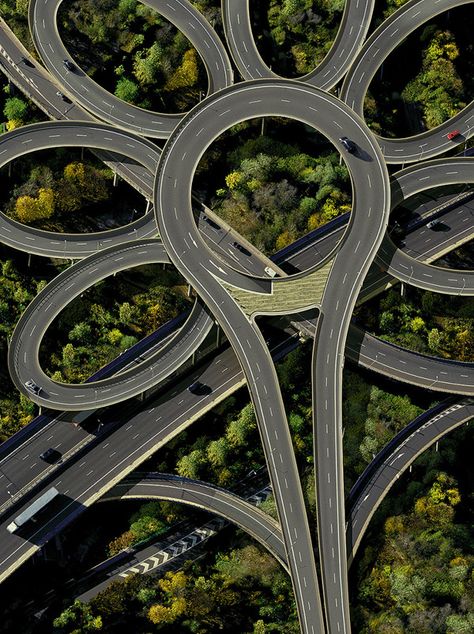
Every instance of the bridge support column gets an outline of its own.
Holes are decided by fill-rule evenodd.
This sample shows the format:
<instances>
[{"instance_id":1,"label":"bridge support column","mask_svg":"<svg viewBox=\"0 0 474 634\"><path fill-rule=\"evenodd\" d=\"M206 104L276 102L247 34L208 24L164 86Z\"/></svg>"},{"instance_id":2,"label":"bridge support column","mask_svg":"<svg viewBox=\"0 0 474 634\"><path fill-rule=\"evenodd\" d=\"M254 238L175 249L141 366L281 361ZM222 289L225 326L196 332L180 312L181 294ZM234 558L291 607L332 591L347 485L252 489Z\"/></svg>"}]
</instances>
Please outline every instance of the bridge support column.
<instances>
[{"instance_id":1,"label":"bridge support column","mask_svg":"<svg viewBox=\"0 0 474 634\"><path fill-rule=\"evenodd\" d=\"M115 188L117 185L118 179L119 177L117 173L118 172L114 172L113 185Z\"/></svg>"},{"instance_id":2,"label":"bridge support column","mask_svg":"<svg viewBox=\"0 0 474 634\"><path fill-rule=\"evenodd\" d=\"M400 287L400 296L404 298L406 294L406 288L404 282L401 282Z\"/></svg>"},{"instance_id":3,"label":"bridge support column","mask_svg":"<svg viewBox=\"0 0 474 634\"><path fill-rule=\"evenodd\" d=\"M216 347L219 347L221 342L221 330L218 323L216 323Z\"/></svg>"},{"instance_id":4,"label":"bridge support column","mask_svg":"<svg viewBox=\"0 0 474 634\"><path fill-rule=\"evenodd\" d=\"M151 204L150 200L147 199L146 202L146 206L145 213L147 213L149 211Z\"/></svg>"}]
</instances>

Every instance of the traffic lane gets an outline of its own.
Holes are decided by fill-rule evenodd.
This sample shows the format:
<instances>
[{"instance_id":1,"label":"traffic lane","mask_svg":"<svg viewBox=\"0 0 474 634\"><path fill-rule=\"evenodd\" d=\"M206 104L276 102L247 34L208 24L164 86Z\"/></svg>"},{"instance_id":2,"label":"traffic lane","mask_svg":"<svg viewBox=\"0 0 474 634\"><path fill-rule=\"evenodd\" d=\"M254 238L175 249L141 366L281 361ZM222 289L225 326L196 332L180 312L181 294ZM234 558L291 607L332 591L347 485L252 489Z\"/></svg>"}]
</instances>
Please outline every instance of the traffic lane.
<instances>
[{"instance_id":1,"label":"traffic lane","mask_svg":"<svg viewBox=\"0 0 474 634\"><path fill-rule=\"evenodd\" d=\"M470 296L474 295L474 271L443 268L421 262L397 248L387 235L377 254L377 263L384 267L389 275L412 286L433 292L454 295ZM461 229L467 240L473 235L474 227L474 216L469 215L465 218L467 225ZM445 232L439 230L435 233L441 233L444 238L439 245L451 243L452 237L445 237ZM431 242L431 238L425 238L425 242ZM420 238L425 233L420 232Z\"/></svg>"},{"instance_id":2,"label":"traffic lane","mask_svg":"<svg viewBox=\"0 0 474 634\"><path fill-rule=\"evenodd\" d=\"M351 325L345 348L348 357L364 367L383 374L391 378L434 391L464 395L474 394L474 375L473 364L449 359L444 359L421 354L408 350L375 337L355 326Z\"/></svg>"},{"instance_id":3,"label":"traffic lane","mask_svg":"<svg viewBox=\"0 0 474 634\"><path fill-rule=\"evenodd\" d=\"M351 317L361 286L383 238L387 226L390 209L390 184L386 166L376 140L367 133L361 157L360 152L348 154L346 159L356 196L348 232L334 260L322 298L312 359L313 378L312 382L315 474L318 524L319 554L327 624L330 632L351 632L346 553L342 435L342 370L344 362L344 348Z\"/></svg>"},{"instance_id":4,"label":"traffic lane","mask_svg":"<svg viewBox=\"0 0 474 634\"><path fill-rule=\"evenodd\" d=\"M120 484L107 494L107 499L159 498L195 506L204 510L218 515L236 524L265 546L286 569L286 554L283 540L278 523L255 506L235 495L202 482L194 482L187 479L181 479L167 478L164 473L159 480L154 476L133 484L129 483Z\"/></svg>"},{"instance_id":5,"label":"traffic lane","mask_svg":"<svg viewBox=\"0 0 474 634\"><path fill-rule=\"evenodd\" d=\"M352 107L354 111L363 117L363 103L373 77L391 52L412 32L432 18L455 7L470 3L471 0L437 0L433 3L422 0L412 0L390 16L374 31L356 57L344 80L341 91L341 99ZM452 148L455 143L460 143L471 136L471 121L474 116L474 106L472 102L466 108L443 124L432 130L409 138L399 139L390 139L377 137L386 161L390 163L403 163L417 161L438 155ZM461 131L460 138L453 140L447 139L447 133L455 127Z\"/></svg>"},{"instance_id":6,"label":"traffic lane","mask_svg":"<svg viewBox=\"0 0 474 634\"><path fill-rule=\"evenodd\" d=\"M59 35L57 24L57 13L62 0L36 0L29 5L29 21L33 39L44 64L60 84L64 91L95 116L118 127L151 137L166 138L182 118L182 114L161 114L142 109L122 101L93 81L75 62L72 70L65 68L64 59L72 60L70 54L65 47ZM208 76L210 92L231 84L233 80L231 66L224 48L213 28L191 4L188 0L180 0L172 5L165 0L146 0L145 4L158 12L186 35L203 60Z\"/></svg>"},{"instance_id":7,"label":"traffic lane","mask_svg":"<svg viewBox=\"0 0 474 634\"><path fill-rule=\"evenodd\" d=\"M208 364L192 373L184 380L175 384L165 393L160 394L143 410L132 415L95 447L69 465L49 484L40 489L38 496L50 486L56 486L61 493L75 499L80 498L79 503L89 505L130 472L141 464L149 455L206 412L212 409L215 404L233 392L245 382L238 362L232 350L227 348ZM18 537L6 532L6 526L12 518L26 508L26 504L16 508L15 512L5 516L0 525L0 530L5 537L0 540L0 581L20 565L24 557L28 558L36 549L18 541ZM200 397L191 394L186 388L198 379L212 388L211 394ZM49 522L46 529L51 535L58 532L75 517L70 506L63 523ZM295 337L291 336L275 346L273 354L280 355L284 349L293 349L296 345Z\"/></svg>"},{"instance_id":8,"label":"traffic lane","mask_svg":"<svg viewBox=\"0 0 474 634\"><path fill-rule=\"evenodd\" d=\"M299 77L299 80L324 89L329 90L342 78L356 53L362 45L369 27L374 5L374 0L348 0L345 4L339 29L331 48L323 60L316 68L306 75ZM264 78L279 78L263 60L258 50L252 30L249 0L223 0L222 11L225 35L232 57L240 73L245 80Z\"/></svg>"},{"instance_id":9,"label":"traffic lane","mask_svg":"<svg viewBox=\"0 0 474 634\"><path fill-rule=\"evenodd\" d=\"M59 86L52 83L50 74L44 68L27 50L10 29L4 20L0 18L0 64L12 78L30 97L36 103L45 109L48 115L54 119L70 118L76 120L90 120L91 116L79 106L74 103L68 104L57 94Z\"/></svg>"},{"instance_id":10,"label":"traffic lane","mask_svg":"<svg viewBox=\"0 0 474 634\"><path fill-rule=\"evenodd\" d=\"M419 428L413 431L410 436L397 445L392 452L381 461L376 456L374 463L380 462L376 471L369 477L366 485L361 491L358 498L354 500L348 513L347 543L349 563L353 560L364 534L373 515L383 500L400 476L420 454L431 446L439 439L474 417L474 399L464 399L459 403L455 404L421 424Z\"/></svg>"}]
</instances>

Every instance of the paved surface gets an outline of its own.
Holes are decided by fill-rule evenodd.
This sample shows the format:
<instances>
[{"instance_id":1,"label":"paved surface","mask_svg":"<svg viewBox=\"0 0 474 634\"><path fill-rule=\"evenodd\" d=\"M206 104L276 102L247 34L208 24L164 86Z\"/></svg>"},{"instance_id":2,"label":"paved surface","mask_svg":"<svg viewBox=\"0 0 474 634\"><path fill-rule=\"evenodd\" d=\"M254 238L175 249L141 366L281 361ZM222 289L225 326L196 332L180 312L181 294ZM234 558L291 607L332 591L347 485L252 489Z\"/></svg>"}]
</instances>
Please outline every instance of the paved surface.
<instances>
[{"instance_id":1,"label":"paved surface","mask_svg":"<svg viewBox=\"0 0 474 634\"><path fill-rule=\"evenodd\" d=\"M159 115L129 106L102 90L78 67L66 72L61 61L68 56L55 26L59 1L36 0L30 4L30 24L35 42L53 80L37 64L28 68L17 58L24 53L3 24L0 33L1 66L56 119L69 117L50 96L55 82L81 107L74 111L89 123L45 124L2 137L7 161L31 148L83 144L96 149L154 204L155 225L146 214L140 226L121 228L114 237L120 243L137 230L159 232L168 258L194 287L223 330L234 351L227 358L225 372L235 368L224 382L217 367L224 357L217 358L201 373L213 394L198 399L186 391L187 380L171 396L161 397L159 415L155 418L155 406L144 408L140 430L133 435L133 414L107 437L87 445L82 456L51 472L62 495L62 508L40 528L22 536L8 535L0 544L0 579L5 577L55 532L207 408L246 380L253 402L278 511L287 560L303 632L350 632L342 456L341 388L344 352L353 306L398 279L444 293L473 294L472 273L437 268L417 261L425 256L412 258L407 236L405 253L395 248L385 233L392 201L406 185L405 194L442 182L471 182L471 164L446 160L420 166L420 170L404 170L390 184L385 163L409 163L441 154L456 144L446 139L448 129L461 129L460 143L471 135L471 105L444 125L423 135L401 140L376 139L361 119L363 99L371 79L387 55L416 27L444 10L463 4L468 0L410 0L365 41L374 2L358 0L347 1L339 33L327 59L300 83L274 78L243 82L231 88L233 77L226 52L213 30L185 0L147 2L186 33L203 58L209 77L209 95L187 115ZM225 129L250 117L287 116L317 128L338 147L342 132L355 142L356 152L344 155L354 189L352 219L345 230L333 233L338 245L328 239L320 242L321 250L304 249L307 263L304 273L272 280L264 277L258 256L250 262L224 244L214 250L208 239L220 243L221 233L205 238L194 220L191 188L193 173L203 152ZM264 338L244 308L242 298L254 294L263 313L277 296L294 293L295 284L326 266L326 286L307 298L308 306L319 306L313 361L314 428L321 596L306 511L276 373ZM47 254L77 250L72 257L84 258L70 275L45 289L29 312L47 313L47 296L58 308L85 282L80 276L98 261L106 276L116 265L118 249L137 256L140 242L118 244L105 251L96 236L59 238L30 232L3 219L2 236L29 252ZM239 0L223 4L225 32L235 62L245 79L269 74L255 47L250 27L248 2ZM42 313L33 324L26 313L15 334L10 356L19 386L25 381L24 367L35 362L35 342L30 347L20 336L40 337L50 321ZM377 356L387 345L367 338L358 349L373 348L372 366L397 377L414 372L420 357L395 348L393 359L384 363ZM469 388L471 376L452 375L440 380L441 366L459 372L455 365L427 359L426 382L431 375L433 389L441 383L455 393ZM468 239L470 217L464 226L436 245L436 255ZM112 381L136 381L137 393L152 384L145 366ZM73 386L91 409L99 400L88 397L96 387ZM168 138L161 155L151 143L132 134ZM345 74L341 96L348 105L321 89L333 86ZM58 398L58 406L73 409L68 395L53 394L55 383L44 393ZM19 481L31 466L28 452L16 468ZM109 385L99 386L101 403L107 403ZM114 124L119 130L90 121L91 115ZM417 232L422 242L432 240ZM132 256L129 267L138 261Z\"/></svg>"}]
</instances>

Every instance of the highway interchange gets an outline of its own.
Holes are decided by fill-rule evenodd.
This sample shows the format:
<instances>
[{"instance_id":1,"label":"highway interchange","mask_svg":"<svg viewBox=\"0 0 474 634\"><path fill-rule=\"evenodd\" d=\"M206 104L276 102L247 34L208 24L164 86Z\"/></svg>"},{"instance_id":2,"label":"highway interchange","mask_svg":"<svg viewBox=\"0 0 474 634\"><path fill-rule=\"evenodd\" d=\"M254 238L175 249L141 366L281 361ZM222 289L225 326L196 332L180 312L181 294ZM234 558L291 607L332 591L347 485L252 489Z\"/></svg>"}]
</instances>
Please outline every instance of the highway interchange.
<instances>
[{"instance_id":1,"label":"highway interchange","mask_svg":"<svg viewBox=\"0 0 474 634\"><path fill-rule=\"evenodd\" d=\"M472 365L445 362L393 348L391 359L388 345L349 328L354 306L394 278L435 292L474 295L474 272L443 269L429 264L438 254L471 238L472 217L442 244L428 246L434 253L427 258L425 244L414 258L406 249L397 249L386 232L390 211L412 194L437 185L472 182L472 158L440 159L406 168L389 180L387 163L407 164L440 155L454 145L445 136L452 127L461 129L460 143L471 135L472 104L444 125L410 139L377 139L361 119L363 98L376 69L406 35L432 16L467 2L410 0L365 41L374 1L348 1L334 46L319 68L299 81L280 79L268 70L258 54L250 28L248 0L222 3L225 32L232 59L246 82L234 84L230 60L216 33L188 2L146 2L169 19L188 36L203 59L209 77L209 95L186 115L156 115L122 103L98 86L80 69L65 74L62 59L69 57L56 28L58 2L30 2L30 25L36 46L48 71L17 66L24 50L3 24L0 33L2 68L55 119L71 118L63 106L51 112L51 88L56 83L72 98L75 121L37 124L1 136L0 159L3 165L22 154L45 147L74 146L94 148L155 205L139 221L118 230L88 236L57 235L26 228L0 214L0 239L13 247L38 255L82 259L43 290L23 315L12 338L8 364L17 387L25 393L24 382L34 374L45 393L29 396L40 405L63 410L82 410L119 402L164 380L201 345L215 319L232 346L225 353L227 377L219 390L222 397L246 381L252 399L280 520L281 532L303 632L350 632L342 455L341 387L344 353L394 378L415 382L414 375L424 387L456 394L473 394ZM338 147L342 129L357 145L356 153L344 155L353 185L353 207L350 222L339 231L321 237L322 250L302 249L307 258L297 275L270 279L263 277L264 260L257 270L229 257L228 248L215 249L194 220L191 186L195 167L207 147L227 128L245 119L266 116L284 116L300 120L322 132ZM42 373L37 357L42 335L65 304L99 279L119 270L152 261L171 261L210 310L199 304L176 337L143 364L111 378L77 386L55 384ZM277 376L263 335L227 290L229 285L256 294L272 295L274 286L291 285L329 261L333 261L319 309L313 358L314 431L319 552L321 573L319 581L311 536ZM13 534L1 542L0 580L10 573L58 529L101 495L220 398L215 387L211 398L190 399L184 380L175 400L159 397L159 417L148 404L140 416L154 424L154 434L143 427L130 444L131 425L118 428L107 443L89 443L79 459L61 466L56 484L70 500L60 514L26 541ZM32 479L15 456L12 477L25 480L16 493L26 492ZM328 91L345 75L340 100ZM162 152L146 137L167 138ZM292 334L279 347L296 345ZM217 357L204 370L212 375ZM114 461L102 460L104 448ZM156 422L167 419L167 425L157 429Z\"/></svg>"}]
</instances>

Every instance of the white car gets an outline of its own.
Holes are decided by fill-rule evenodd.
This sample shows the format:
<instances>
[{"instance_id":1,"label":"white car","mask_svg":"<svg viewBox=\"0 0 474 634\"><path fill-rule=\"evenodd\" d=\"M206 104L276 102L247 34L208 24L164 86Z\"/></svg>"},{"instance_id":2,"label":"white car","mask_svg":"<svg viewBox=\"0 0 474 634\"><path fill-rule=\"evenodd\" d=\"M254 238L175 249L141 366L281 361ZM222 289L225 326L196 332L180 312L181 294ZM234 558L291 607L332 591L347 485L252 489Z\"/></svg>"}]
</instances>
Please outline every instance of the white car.
<instances>
[{"instance_id":1,"label":"white car","mask_svg":"<svg viewBox=\"0 0 474 634\"><path fill-rule=\"evenodd\" d=\"M30 379L31 380L26 381L24 385L25 385L26 389L32 393L38 395L41 393L42 389L41 387L37 385L34 381Z\"/></svg>"}]
</instances>

